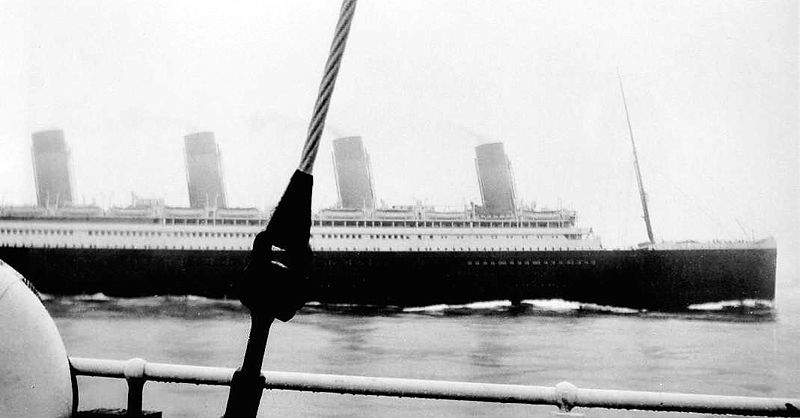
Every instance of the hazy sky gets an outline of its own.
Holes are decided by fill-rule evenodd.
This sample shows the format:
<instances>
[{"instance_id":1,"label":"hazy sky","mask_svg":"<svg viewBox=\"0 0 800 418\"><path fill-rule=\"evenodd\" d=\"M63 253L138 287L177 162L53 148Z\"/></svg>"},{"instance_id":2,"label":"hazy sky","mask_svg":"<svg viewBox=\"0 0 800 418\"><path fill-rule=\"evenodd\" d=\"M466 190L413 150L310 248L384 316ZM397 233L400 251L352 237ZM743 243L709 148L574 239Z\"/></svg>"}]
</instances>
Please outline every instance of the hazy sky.
<instances>
[{"instance_id":1,"label":"hazy sky","mask_svg":"<svg viewBox=\"0 0 800 418\"><path fill-rule=\"evenodd\" d=\"M519 198L542 207L566 207L578 210L581 225L593 227L608 245L628 245L645 240L616 68L622 72L657 239L738 239L751 234L776 236L783 248L797 248L800 185L798 143L798 3L794 1L467 1L360 0L315 171L315 208L336 203L329 142L336 136L361 135L370 154L377 196L388 204L421 202L458 208L480 199L473 162L475 144L503 140L513 165ZM340 5L336 0L278 2L259 0L237 2L113 0L27 1L1 0L0 11L0 198L7 205L35 202L30 153L30 132L46 128L62 128L71 148L77 197L104 205L129 203L131 193L166 198L169 205L188 205L182 150L184 134L202 130L215 131L221 149L229 202L234 205L264 207L275 203L297 163Z\"/></svg>"}]
</instances>

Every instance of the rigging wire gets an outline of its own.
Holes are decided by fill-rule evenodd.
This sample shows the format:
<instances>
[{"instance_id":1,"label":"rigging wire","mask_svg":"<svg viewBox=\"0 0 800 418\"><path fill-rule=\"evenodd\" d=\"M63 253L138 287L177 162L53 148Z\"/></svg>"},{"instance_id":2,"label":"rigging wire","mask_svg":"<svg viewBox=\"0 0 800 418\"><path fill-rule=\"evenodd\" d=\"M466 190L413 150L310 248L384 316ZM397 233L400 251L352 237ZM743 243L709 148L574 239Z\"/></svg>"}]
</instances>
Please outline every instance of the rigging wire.
<instances>
[{"instance_id":1,"label":"rigging wire","mask_svg":"<svg viewBox=\"0 0 800 418\"><path fill-rule=\"evenodd\" d=\"M620 90L625 111L626 118L634 159L634 167L636 174L640 197L648 238L650 243L655 243L651 225L650 220L647 202L647 197L644 188L641 172L639 165L637 152L634 140L630 118L622 82L622 79L618 68L617 72Z\"/></svg>"},{"instance_id":2,"label":"rigging wire","mask_svg":"<svg viewBox=\"0 0 800 418\"><path fill-rule=\"evenodd\" d=\"M684 204L690 208L695 208L694 212L703 215L711 224L715 225L718 232L722 235L733 240L736 240L736 234L732 233L729 227L726 227L719 219L719 217L715 217L712 212L713 212L706 203L696 196L691 195L685 191L668 177L655 172L656 177L660 179L670 188L682 196L682 198L677 201L688 202Z\"/></svg>"},{"instance_id":3,"label":"rigging wire","mask_svg":"<svg viewBox=\"0 0 800 418\"><path fill-rule=\"evenodd\" d=\"M755 208L751 200L740 199L736 204L737 213L730 215L739 226L744 229L751 229L750 232L744 231L746 236L750 236L753 232L749 225L742 225L738 217L742 217L746 219L758 219L763 210ZM710 175L707 169L699 167L699 175L703 178L704 182L709 183L714 189L722 192L722 194L732 196L742 196L741 190Z\"/></svg>"},{"instance_id":4,"label":"rigging wire","mask_svg":"<svg viewBox=\"0 0 800 418\"><path fill-rule=\"evenodd\" d=\"M298 170L308 174L312 174L313 169L331 98L340 66L355 10L356 0L344 0L340 11L339 22L325 67L324 75L319 88L318 97L314 107L313 116L308 129L307 138L303 150Z\"/></svg>"}]
</instances>

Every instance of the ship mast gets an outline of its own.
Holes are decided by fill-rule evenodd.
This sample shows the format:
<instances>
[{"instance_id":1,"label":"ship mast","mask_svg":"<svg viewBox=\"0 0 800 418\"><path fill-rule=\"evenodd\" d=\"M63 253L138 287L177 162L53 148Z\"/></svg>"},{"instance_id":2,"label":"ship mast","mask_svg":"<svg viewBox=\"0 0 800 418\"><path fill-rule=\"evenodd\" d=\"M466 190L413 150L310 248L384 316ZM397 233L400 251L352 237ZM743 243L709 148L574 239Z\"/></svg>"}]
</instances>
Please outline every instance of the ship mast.
<instances>
[{"instance_id":1,"label":"ship mast","mask_svg":"<svg viewBox=\"0 0 800 418\"><path fill-rule=\"evenodd\" d=\"M621 76L618 70L618 78L625 111L627 124L633 152L634 160L634 165L640 197L641 203L649 241L652 245L655 243L652 230L647 203L646 192L645 194L638 158L636 147L634 140L630 118L623 87Z\"/></svg>"}]
</instances>

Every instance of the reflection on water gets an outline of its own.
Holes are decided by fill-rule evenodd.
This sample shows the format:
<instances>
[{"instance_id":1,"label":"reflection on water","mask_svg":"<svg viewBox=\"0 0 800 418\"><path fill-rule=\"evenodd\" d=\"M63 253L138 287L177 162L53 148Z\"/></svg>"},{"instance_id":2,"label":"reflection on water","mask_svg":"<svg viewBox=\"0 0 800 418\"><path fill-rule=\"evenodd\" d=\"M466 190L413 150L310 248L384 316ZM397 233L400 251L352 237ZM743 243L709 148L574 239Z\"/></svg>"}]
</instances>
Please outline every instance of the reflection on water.
<instances>
[{"instance_id":1,"label":"reflection on water","mask_svg":"<svg viewBox=\"0 0 800 418\"><path fill-rule=\"evenodd\" d=\"M783 304L780 311L752 309L673 314L598 309L554 301L530 301L518 307L503 302L413 309L309 305L289 323L276 323L271 332L264 368L275 370L553 386L564 379L581 387L674 391L757 396L800 397L798 308ZM239 367L250 327L247 313L237 301L213 300L194 297L160 297L133 299L111 299L97 295L87 298L55 298L47 302L72 356L124 359L140 356L150 361L226 367ZM443 401L417 400L269 391L264 394L260 416L548 416L554 408ZM152 383L145 388L145 407L163 411L167 417L221 416L228 389ZM106 379L80 378L82 408L124 406L126 384ZM590 413L590 417L649 416L654 414L597 410Z\"/></svg>"}]
</instances>

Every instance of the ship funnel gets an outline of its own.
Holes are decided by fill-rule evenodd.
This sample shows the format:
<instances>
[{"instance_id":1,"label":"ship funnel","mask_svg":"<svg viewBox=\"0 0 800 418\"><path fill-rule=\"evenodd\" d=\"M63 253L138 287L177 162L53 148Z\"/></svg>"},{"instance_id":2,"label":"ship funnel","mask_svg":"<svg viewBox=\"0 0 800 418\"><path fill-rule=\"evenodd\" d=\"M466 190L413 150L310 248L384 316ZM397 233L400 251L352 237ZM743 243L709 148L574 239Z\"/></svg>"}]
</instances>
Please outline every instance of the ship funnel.
<instances>
[{"instance_id":1,"label":"ship funnel","mask_svg":"<svg viewBox=\"0 0 800 418\"><path fill-rule=\"evenodd\" d=\"M361 137L345 137L334 140L333 146L334 169L339 198L339 203L342 208L355 209L374 209L375 202L371 172L369 162L369 157L364 148Z\"/></svg>"},{"instance_id":2,"label":"ship funnel","mask_svg":"<svg viewBox=\"0 0 800 418\"><path fill-rule=\"evenodd\" d=\"M185 158L190 207L195 208L226 208L226 199L222 173L220 152L213 132L199 132L185 136Z\"/></svg>"},{"instance_id":3,"label":"ship funnel","mask_svg":"<svg viewBox=\"0 0 800 418\"><path fill-rule=\"evenodd\" d=\"M66 144L62 130L48 130L32 133L32 153L38 206L42 207L55 206L65 206L71 204L73 199L72 190L72 179L70 167L70 152Z\"/></svg>"},{"instance_id":4,"label":"ship funnel","mask_svg":"<svg viewBox=\"0 0 800 418\"><path fill-rule=\"evenodd\" d=\"M492 216L514 215L516 205L515 190L510 162L505 152L503 143L498 142L479 145L476 149L476 168L483 205L480 210L484 214Z\"/></svg>"}]
</instances>

